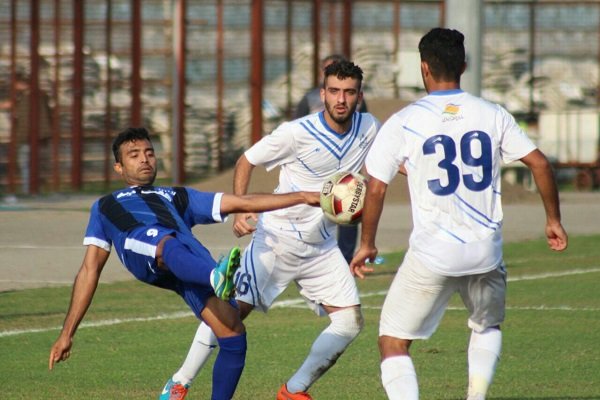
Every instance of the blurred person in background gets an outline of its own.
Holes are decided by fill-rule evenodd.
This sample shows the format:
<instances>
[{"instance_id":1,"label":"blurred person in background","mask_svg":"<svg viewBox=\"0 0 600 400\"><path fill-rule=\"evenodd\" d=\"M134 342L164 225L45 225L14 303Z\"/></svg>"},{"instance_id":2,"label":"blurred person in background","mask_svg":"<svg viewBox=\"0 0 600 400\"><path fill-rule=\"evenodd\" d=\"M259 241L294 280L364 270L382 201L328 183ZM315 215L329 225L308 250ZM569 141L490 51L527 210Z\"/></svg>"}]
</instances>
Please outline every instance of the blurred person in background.
<instances>
[{"instance_id":1,"label":"blurred person in background","mask_svg":"<svg viewBox=\"0 0 600 400\"><path fill-rule=\"evenodd\" d=\"M14 142L18 172L20 179L22 194L31 194L31 175L39 173L43 183L46 174L42 168L37 171L30 171L31 159L32 131L31 125L32 119L32 101L37 101L39 128L39 134L37 138L38 155L39 159L38 165L46 165L50 155L50 145L52 121L50 103L47 93L40 89L36 99L32 99L32 93L28 76L22 72L17 72L14 87L16 96L14 104L10 98L0 103L0 110L4 110L14 117ZM6 199L17 201L13 193Z\"/></svg>"}]
</instances>

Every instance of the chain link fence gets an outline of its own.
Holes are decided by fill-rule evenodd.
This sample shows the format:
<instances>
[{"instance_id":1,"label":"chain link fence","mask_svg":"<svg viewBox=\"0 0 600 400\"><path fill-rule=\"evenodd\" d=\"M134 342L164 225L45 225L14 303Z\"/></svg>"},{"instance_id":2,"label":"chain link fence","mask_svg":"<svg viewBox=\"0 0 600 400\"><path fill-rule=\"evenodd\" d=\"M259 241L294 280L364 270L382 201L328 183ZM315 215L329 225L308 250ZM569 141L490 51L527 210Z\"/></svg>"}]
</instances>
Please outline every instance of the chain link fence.
<instances>
[{"instance_id":1,"label":"chain link fence","mask_svg":"<svg viewBox=\"0 0 600 400\"><path fill-rule=\"evenodd\" d=\"M108 0L104 1L48 0L30 1L0 0L0 191L4 193L50 192L110 186L113 180L110 142L115 133L133 123L147 126L155 137L155 144L163 158L159 178L170 181L178 154L182 157L187 181L206 177L232 165L253 140L252 81L252 68L260 68L263 79L261 102L262 135L270 132L276 125L293 115L295 104L315 82L315 54L347 53L365 71L365 97L370 104L388 105L370 109L384 119L399 104L412 101L424 94L419 71L418 40L430 28L444 25L444 1L405 1L213 0L198 2L178 0ZM484 1L482 80L482 96L501 104L535 127L541 113L598 108L600 13L600 1L488 1ZM257 65L253 55L253 7L262 2L263 60ZM46 100L48 113L30 97L22 108L15 104L23 98L14 80L21 76L36 87L24 91ZM184 140L177 148L173 146L177 114L181 116ZM31 146L29 165L20 161L19 147L23 142ZM22 121L33 117L39 121L24 129ZM176 18L177 7L183 7L185 18ZM180 93L176 82L183 78L184 93ZM27 169L34 179L26 178L23 169ZM176 40L181 29L183 46ZM179 99L185 108L176 110ZM350 15L351 30L345 26Z\"/></svg>"}]
</instances>

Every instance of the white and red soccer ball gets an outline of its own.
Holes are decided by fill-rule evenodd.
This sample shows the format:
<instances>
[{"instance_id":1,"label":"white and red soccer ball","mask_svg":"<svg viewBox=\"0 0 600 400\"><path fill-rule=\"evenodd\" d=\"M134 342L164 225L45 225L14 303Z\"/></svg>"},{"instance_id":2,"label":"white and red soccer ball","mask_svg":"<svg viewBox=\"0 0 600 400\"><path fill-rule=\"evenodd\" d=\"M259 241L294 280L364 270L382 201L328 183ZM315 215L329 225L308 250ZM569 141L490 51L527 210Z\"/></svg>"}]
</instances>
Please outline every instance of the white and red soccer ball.
<instances>
[{"instance_id":1,"label":"white and red soccer ball","mask_svg":"<svg viewBox=\"0 0 600 400\"><path fill-rule=\"evenodd\" d=\"M335 174L326 180L323 185L320 196L320 205L326 217L335 223L340 224L356 224L360 222L366 193L367 183L366 178L357 173L343 171Z\"/></svg>"}]
</instances>

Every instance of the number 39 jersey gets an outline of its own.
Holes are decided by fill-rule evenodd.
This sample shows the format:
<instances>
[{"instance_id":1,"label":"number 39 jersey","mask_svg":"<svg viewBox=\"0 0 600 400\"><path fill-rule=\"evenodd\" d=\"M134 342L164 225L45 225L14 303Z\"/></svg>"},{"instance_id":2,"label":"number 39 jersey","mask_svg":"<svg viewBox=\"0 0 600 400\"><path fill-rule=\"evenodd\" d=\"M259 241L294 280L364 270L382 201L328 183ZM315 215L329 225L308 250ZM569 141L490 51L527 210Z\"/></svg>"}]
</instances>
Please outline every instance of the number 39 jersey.
<instances>
[{"instance_id":1,"label":"number 39 jersey","mask_svg":"<svg viewBox=\"0 0 600 400\"><path fill-rule=\"evenodd\" d=\"M456 276L486 272L496 267L502 258L502 242L501 229L503 217L501 202L501 162L507 163L520 159L536 148L511 115L502 107L459 90L433 92L390 117L382 126L366 158L366 168L369 175L389 184L403 163L407 171L413 218L413 230L410 237L410 250L435 272L445 275Z\"/></svg>"}]
</instances>

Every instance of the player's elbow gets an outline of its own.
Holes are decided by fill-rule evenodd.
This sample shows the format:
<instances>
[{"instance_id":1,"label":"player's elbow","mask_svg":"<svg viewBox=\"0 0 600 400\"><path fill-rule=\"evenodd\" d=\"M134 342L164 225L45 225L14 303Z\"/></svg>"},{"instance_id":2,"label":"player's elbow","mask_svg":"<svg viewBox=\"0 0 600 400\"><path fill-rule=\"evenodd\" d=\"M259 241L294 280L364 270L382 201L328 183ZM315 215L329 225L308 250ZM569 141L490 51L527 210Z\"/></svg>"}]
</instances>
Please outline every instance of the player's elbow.
<instances>
[{"instance_id":1,"label":"player's elbow","mask_svg":"<svg viewBox=\"0 0 600 400\"><path fill-rule=\"evenodd\" d=\"M521 159L521 161L529 167L533 171L538 171L551 170L552 166L550 162L544 154L540 150L536 149Z\"/></svg>"},{"instance_id":2,"label":"player's elbow","mask_svg":"<svg viewBox=\"0 0 600 400\"><path fill-rule=\"evenodd\" d=\"M238 159L236 162L235 167L236 170L251 170L254 166L249 161L245 155L246 154L242 154Z\"/></svg>"}]
</instances>

